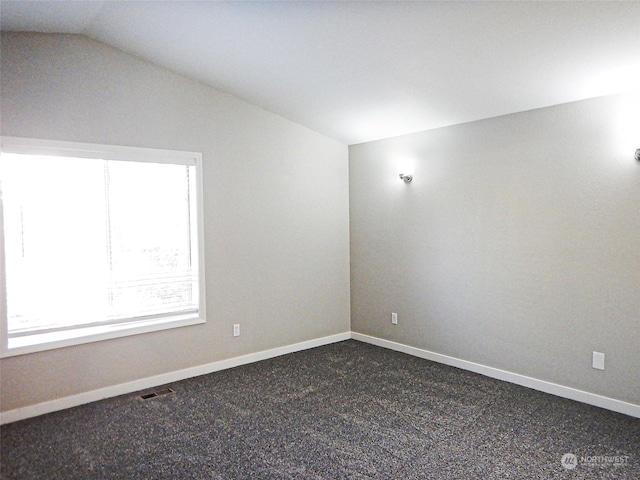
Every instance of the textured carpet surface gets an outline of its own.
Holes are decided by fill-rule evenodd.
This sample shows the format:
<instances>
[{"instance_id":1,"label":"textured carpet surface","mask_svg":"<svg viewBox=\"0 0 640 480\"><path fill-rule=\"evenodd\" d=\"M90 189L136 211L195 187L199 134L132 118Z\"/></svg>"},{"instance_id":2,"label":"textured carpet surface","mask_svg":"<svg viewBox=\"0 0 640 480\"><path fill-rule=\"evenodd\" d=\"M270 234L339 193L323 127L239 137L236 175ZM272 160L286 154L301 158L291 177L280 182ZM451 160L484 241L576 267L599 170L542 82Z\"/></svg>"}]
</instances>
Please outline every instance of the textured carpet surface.
<instances>
[{"instance_id":1,"label":"textured carpet surface","mask_svg":"<svg viewBox=\"0 0 640 480\"><path fill-rule=\"evenodd\" d=\"M0 430L0 476L4 479L365 479L640 479L640 420L355 341L347 341L166 385L176 392L143 401L134 393L3 426ZM560 461L565 454L575 454L574 464L565 458L567 469Z\"/></svg>"}]
</instances>

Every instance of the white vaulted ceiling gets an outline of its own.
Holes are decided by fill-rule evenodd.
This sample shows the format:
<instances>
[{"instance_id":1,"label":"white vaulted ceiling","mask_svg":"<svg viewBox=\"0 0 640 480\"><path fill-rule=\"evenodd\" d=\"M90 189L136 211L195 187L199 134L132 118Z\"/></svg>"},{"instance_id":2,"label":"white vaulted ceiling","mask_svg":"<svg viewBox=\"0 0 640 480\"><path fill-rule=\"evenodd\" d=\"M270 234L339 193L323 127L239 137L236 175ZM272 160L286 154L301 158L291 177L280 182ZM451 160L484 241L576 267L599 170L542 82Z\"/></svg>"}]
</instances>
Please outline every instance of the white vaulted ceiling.
<instances>
[{"instance_id":1,"label":"white vaulted ceiling","mask_svg":"<svg viewBox=\"0 0 640 480\"><path fill-rule=\"evenodd\" d=\"M1 1L0 24L3 31L32 31L82 34L215 87L347 144L356 143L629 90L640 85L640 2L444 2L296 2L132 1Z\"/></svg>"}]
</instances>

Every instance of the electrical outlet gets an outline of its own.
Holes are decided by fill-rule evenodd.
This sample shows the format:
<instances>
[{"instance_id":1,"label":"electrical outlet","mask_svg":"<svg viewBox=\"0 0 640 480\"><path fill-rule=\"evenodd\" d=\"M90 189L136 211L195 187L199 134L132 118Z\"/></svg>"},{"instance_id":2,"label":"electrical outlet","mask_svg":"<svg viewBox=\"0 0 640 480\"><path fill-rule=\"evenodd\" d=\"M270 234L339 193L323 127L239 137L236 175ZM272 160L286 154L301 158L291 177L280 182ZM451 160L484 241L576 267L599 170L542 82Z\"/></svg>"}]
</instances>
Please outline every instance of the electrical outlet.
<instances>
[{"instance_id":1,"label":"electrical outlet","mask_svg":"<svg viewBox=\"0 0 640 480\"><path fill-rule=\"evenodd\" d=\"M398 323L398 318L397 313L392 313L391 316L391 320L392 324L397 325Z\"/></svg>"},{"instance_id":2,"label":"electrical outlet","mask_svg":"<svg viewBox=\"0 0 640 480\"><path fill-rule=\"evenodd\" d=\"M240 324L234 324L233 327L233 336L235 337L240 336Z\"/></svg>"},{"instance_id":3,"label":"electrical outlet","mask_svg":"<svg viewBox=\"0 0 640 480\"><path fill-rule=\"evenodd\" d=\"M593 351L592 362L592 367L595 369L604 370L605 368L605 354L600 352Z\"/></svg>"}]
</instances>

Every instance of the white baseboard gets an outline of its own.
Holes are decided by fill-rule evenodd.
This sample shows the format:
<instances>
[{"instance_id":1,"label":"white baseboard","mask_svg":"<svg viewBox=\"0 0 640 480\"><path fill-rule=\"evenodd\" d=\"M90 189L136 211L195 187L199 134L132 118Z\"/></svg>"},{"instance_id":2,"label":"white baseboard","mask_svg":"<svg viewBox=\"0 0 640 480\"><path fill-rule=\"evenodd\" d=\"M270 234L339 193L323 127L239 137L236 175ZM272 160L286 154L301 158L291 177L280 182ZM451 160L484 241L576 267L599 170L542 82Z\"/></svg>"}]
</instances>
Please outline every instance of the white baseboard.
<instances>
[{"instance_id":1,"label":"white baseboard","mask_svg":"<svg viewBox=\"0 0 640 480\"><path fill-rule=\"evenodd\" d=\"M351 338L360 341L411 355L484 375L493 378L505 381L554 395L588 404L635 417L640 418L640 405L630 403L537 379L499 369L444 355L398 343L351 331Z\"/></svg>"},{"instance_id":2,"label":"white baseboard","mask_svg":"<svg viewBox=\"0 0 640 480\"><path fill-rule=\"evenodd\" d=\"M57 411L108 398L131 393L190 378L247 364L295 352L352 339L466 370L547 393L592 405L613 411L640 418L640 405L630 403L556 384L464 360L355 332L342 333L228 359L99 389L53 400L0 413L0 425L9 423Z\"/></svg>"},{"instance_id":3,"label":"white baseboard","mask_svg":"<svg viewBox=\"0 0 640 480\"><path fill-rule=\"evenodd\" d=\"M182 380L263 360L291 353L350 339L350 332L342 333L285 346L236 357L207 364L129 382L61 398L0 413L0 425L9 423L57 411L108 398L131 393Z\"/></svg>"}]
</instances>

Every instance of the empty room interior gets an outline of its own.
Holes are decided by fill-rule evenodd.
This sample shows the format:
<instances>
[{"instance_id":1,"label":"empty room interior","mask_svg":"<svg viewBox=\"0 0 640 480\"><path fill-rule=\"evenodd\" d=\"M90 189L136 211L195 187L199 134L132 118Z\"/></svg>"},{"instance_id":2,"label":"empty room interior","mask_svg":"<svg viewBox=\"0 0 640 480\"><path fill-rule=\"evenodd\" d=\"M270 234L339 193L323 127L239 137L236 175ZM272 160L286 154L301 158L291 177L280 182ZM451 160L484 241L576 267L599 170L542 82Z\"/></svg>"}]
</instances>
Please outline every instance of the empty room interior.
<instances>
[{"instance_id":1,"label":"empty room interior","mask_svg":"<svg viewBox=\"0 0 640 480\"><path fill-rule=\"evenodd\" d=\"M0 1L1 252L0 473L3 478L485 478L640 478L640 2L419 2Z\"/></svg>"}]
</instances>

